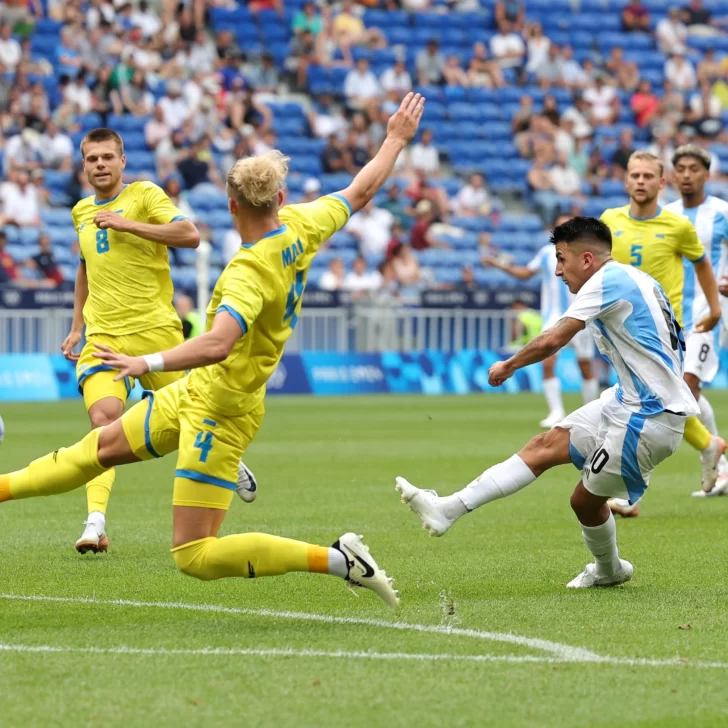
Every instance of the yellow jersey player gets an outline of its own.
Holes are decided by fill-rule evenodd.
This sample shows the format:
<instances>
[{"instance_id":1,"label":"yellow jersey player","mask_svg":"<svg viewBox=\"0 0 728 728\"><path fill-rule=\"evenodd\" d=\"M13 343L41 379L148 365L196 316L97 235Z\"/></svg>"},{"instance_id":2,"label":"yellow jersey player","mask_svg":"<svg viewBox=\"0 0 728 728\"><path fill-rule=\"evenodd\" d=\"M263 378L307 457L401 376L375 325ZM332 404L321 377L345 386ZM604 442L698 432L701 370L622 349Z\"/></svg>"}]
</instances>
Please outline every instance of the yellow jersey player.
<instances>
[{"instance_id":1,"label":"yellow jersey player","mask_svg":"<svg viewBox=\"0 0 728 728\"><path fill-rule=\"evenodd\" d=\"M721 314L717 286L710 260L689 219L658 206L658 195L665 185L663 164L654 154L638 150L629 159L625 185L631 202L623 207L606 210L601 217L611 230L613 239L612 257L620 263L629 264L646 272L661 284L672 306L679 324L683 327L683 311L685 295L685 272L683 257L692 263L694 271L708 304L708 314L700 321L695 323L693 330L697 333L711 331L718 324ZM685 439L701 453L703 489L712 490L718 476L718 466L727 444L719 437L712 435L697 417L689 417L685 429ZM609 503L613 511L625 516L636 516L639 512L639 504L630 505L616 498Z\"/></svg>"},{"instance_id":2,"label":"yellow jersey player","mask_svg":"<svg viewBox=\"0 0 728 728\"><path fill-rule=\"evenodd\" d=\"M236 486L238 460L256 434L263 419L266 382L275 369L298 318L310 264L320 245L348 222L349 216L367 204L387 180L401 151L416 132L424 107L424 98L410 92L389 121L387 135L378 153L342 192L308 203L281 207L288 160L277 151L237 161L227 177L229 207L244 244L217 281L209 308L205 333L170 350L135 358L104 348L97 353L98 361L120 370L116 380L158 372L193 370L188 376L149 396L112 424L93 431L80 442L35 461L23 470L0 476L0 502L69 491L113 466L155 458L179 450L173 495L173 557L180 571L200 579L270 576L298 570L342 576L349 584L371 589L393 608L398 604L397 594L358 536L347 532L330 549L257 532L217 537Z\"/></svg>"},{"instance_id":3,"label":"yellow jersey player","mask_svg":"<svg viewBox=\"0 0 728 728\"><path fill-rule=\"evenodd\" d=\"M115 131L101 128L89 132L81 142L84 170L95 194L80 201L72 210L73 223L79 237L82 258L76 276L73 327L61 348L66 358L77 363L78 384L93 428L100 427L120 418L133 383L130 377L116 382L116 372L92 355L98 344L105 344L117 351L133 354L177 345L183 341L181 322L172 305L173 290L166 246L195 248L199 243L199 234L194 224L186 219L157 185L146 181L124 184L122 177L125 164L123 141ZM83 534L75 545L80 553L106 551L105 515L115 472L111 469L87 483L88 516ZM146 389L156 390L180 378L180 372L148 373L139 379ZM73 353L86 324L86 343L80 356Z\"/></svg>"}]
</instances>

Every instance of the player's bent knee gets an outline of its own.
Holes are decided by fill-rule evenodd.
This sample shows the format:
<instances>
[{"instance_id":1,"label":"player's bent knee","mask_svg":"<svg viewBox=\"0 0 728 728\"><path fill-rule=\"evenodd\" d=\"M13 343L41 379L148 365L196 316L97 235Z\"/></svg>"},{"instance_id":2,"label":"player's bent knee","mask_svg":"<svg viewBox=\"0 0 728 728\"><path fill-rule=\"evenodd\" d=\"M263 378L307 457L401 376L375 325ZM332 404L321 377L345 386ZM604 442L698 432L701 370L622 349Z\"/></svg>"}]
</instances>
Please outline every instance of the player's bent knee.
<instances>
[{"instance_id":1,"label":"player's bent knee","mask_svg":"<svg viewBox=\"0 0 728 728\"><path fill-rule=\"evenodd\" d=\"M570 463L569 450L569 431L564 428L556 427L531 439L519 453L519 455L533 472L537 476L554 466Z\"/></svg>"},{"instance_id":2,"label":"player's bent knee","mask_svg":"<svg viewBox=\"0 0 728 728\"><path fill-rule=\"evenodd\" d=\"M101 407L99 402L89 410L89 418L93 428L104 427L119 419L123 413L123 403L115 399L108 403L105 403Z\"/></svg>"},{"instance_id":3,"label":"player's bent knee","mask_svg":"<svg viewBox=\"0 0 728 728\"><path fill-rule=\"evenodd\" d=\"M207 552L211 542L217 539L210 537L187 543L177 547L172 550L173 558L178 569L183 573L189 576L202 580L211 580L215 578L207 568L206 560Z\"/></svg>"}]
</instances>

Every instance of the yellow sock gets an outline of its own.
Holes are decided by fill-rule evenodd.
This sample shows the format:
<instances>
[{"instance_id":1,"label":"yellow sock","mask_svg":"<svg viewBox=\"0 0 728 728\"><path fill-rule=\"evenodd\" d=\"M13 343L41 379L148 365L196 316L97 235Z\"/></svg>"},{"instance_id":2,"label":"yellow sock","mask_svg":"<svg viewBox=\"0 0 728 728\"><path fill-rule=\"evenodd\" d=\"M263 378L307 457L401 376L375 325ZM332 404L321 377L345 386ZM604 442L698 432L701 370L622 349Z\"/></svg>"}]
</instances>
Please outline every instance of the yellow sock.
<instances>
[{"instance_id":1,"label":"yellow sock","mask_svg":"<svg viewBox=\"0 0 728 728\"><path fill-rule=\"evenodd\" d=\"M88 508L88 514L97 511L105 514L110 496L111 491L115 478L115 468L111 468L92 480L86 486L86 493Z\"/></svg>"},{"instance_id":2,"label":"yellow sock","mask_svg":"<svg viewBox=\"0 0 728 728\"><path fill-rule=\"evenodd\" d=\"M707 448L710 444L712 436L710 432L701 422L697 416L692 416L687 419L684 432L684 439L697 450L701 451Z\"/></svg>"},{"instance_id":3,"label":"yellow sock","mask_svg":"<svg viewBox=\"0 0 728 728\"><path fill-rule=\"evenodd\" d=\"M24 469L0 476L0 502L40 496L46 496L66 492L79 487L104 472L105 468L98 463L98 442L101 429L95 429L80 442L68 448L63 448L34 461Z\"/></svg>"},{"instance_id":4,"label":"yellow sock","mask_svg":"<svg viewBox=\"0 0 728 728\"><path fill-rule=\"evenodd\" d=\"M294 571L329 573L329 548L323 547L285 538L258 533L232 535L221 538L205 538L185 544L172 550L175 561L179 569L189 575L204 580L211 580L228 577L240 577L249 578L280 575Z\"/></svg>"}]
</instances>

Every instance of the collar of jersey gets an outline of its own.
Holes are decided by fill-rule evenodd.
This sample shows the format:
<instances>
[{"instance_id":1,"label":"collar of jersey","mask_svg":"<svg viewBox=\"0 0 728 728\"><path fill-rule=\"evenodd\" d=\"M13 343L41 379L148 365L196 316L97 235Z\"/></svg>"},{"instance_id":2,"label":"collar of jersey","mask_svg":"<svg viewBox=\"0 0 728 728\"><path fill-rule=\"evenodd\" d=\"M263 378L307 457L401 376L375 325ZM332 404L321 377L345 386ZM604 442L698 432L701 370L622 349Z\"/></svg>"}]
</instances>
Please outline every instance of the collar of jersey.
<instances>
[{"instance_id":1,"label":"collar of jersey","mask_svg":"<svg viewBox=\"0 0 728 728\"><path fill-rule=\"evenodd\" d=\"M274 230L269 232L262 236L261 240L283 233L287 230L287 225L283 224L278 228ZM245 248L249 248L255 245L257 243L242 243L241 247Z\"/></svg>"},{"instance_id":2,"label":"collar of jersey","mask_svg":"<svg viewBox=\"0 0 728 728\"><path fill-rule=\"evenodd\" d=\"M662 207L658 205L657 212L652 216L643 218L630 215L632 214L628 210L629 217L632 219L640 221L645 221L653 219L657 217L661 214L663 208Z\"/></svg>"},{"instance_id":3,"label":"collar of jersey","mask_svg":"<svg viewBox=\"0 0 728 728\"><path fill-rule=\"evenodd\" d=\"M103 205L112 202L118 198L118 197L124 190L128 186L125 183L119 193L113 197L106 200L98 200L95 196L93 201L95 205Z\"/></svg>"}]
</instances>

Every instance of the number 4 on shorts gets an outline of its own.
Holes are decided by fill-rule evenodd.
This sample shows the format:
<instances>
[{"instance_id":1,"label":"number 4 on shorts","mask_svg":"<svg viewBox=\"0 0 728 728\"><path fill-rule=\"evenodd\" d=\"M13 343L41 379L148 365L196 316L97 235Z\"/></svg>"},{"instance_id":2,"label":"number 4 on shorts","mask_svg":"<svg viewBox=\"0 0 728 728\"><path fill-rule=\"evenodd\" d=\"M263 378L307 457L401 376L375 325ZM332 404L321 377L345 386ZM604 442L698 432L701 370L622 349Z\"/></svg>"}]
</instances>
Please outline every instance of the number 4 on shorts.
<instances>
[{"instance_id":1,"label":"number 4 on shorts","mask_svg":"<svg viewBox=\"0 0 728 728\"><path fill-rule=\"evenodd\" d=\"M194 446L195 448L200 450L200 454L199 458L201 463L206 463L209 453L212 448L213 433L208 431L208 432L201 431L197 434Z\"/></svg>"}]
</instances>

